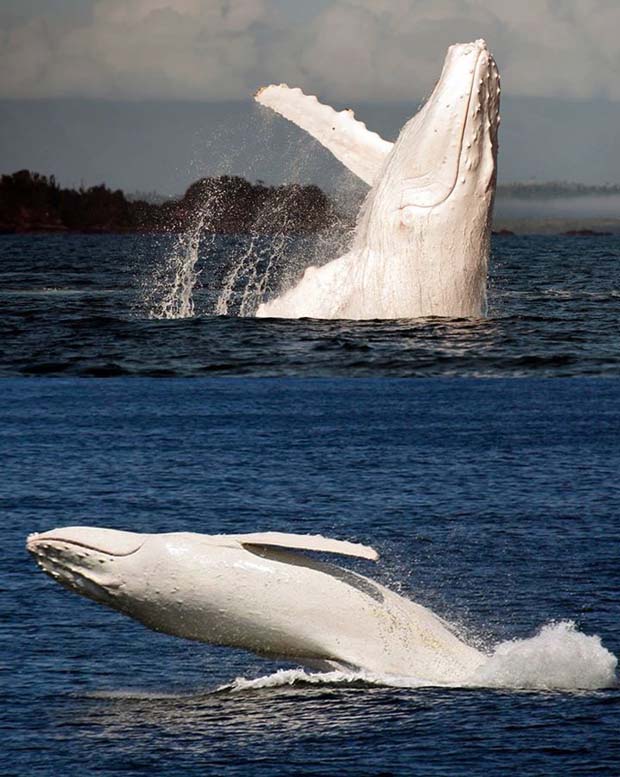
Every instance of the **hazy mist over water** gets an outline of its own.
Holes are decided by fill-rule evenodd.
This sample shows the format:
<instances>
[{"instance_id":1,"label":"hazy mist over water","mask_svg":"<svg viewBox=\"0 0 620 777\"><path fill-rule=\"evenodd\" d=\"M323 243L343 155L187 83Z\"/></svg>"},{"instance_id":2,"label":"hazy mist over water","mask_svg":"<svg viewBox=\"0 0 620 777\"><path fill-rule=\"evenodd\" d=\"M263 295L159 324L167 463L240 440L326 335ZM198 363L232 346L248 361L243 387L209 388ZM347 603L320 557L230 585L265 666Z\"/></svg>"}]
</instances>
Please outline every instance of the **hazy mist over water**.
<instances>
[{"instance_id":1,"label":"hazy mist over water","mask_svg":"<svg viewBox=\"0 0 620 777\"><path fill-rule=\"evenodd\" d=\"M620 221L620 194L600 195L591 195L554 197L542 198L530 197L521 199L514 197L497 197L495 212L496 220L508 219L539 219L543 217L562 219L566 220L609 219Z\"/></svg>"}]
</instances>

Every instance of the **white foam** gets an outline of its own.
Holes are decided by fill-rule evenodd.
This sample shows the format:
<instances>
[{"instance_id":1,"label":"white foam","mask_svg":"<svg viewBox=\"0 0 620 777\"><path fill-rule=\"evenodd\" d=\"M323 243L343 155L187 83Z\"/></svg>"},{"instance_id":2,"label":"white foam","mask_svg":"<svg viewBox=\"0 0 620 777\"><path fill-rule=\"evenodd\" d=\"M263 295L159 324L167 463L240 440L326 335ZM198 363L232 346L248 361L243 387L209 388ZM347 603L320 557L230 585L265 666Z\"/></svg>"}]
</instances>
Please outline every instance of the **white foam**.
<instances>
[{"instance_id":1,"label":"white foam","mask_svg":"<svg viewBox=\"0 0 620 777\"><path fill-rule=\"evenodd\" d=\"M487 659L466 682L444 684L439 687L501 688L511 690L595 690L618 687L616 672L618 661L602 644L599 636L589 636L578 631L574 623L567 621L545 625L533 638L505 642L498 645ZM272 674L254 679L236 678L233 683L218 689L234 692L299 685L361 684L397 688L420 688L430 685L421 678L374 674L366 672L335 671L315 673L300 669L278 670Z\"/></svg>"},{"instance_id":2,"label":"white foam","mask_svg":"<svg viewBox=\"0 0 620 777\"><path fill-rule=\"evenodd\" d=\"M254 679L249 679L238 677L230 685L224 686L219 690L227 690L234 692L307 684L314 685L327 685L340 684L344 685L361 684L400 688L419 688L425 685L424 681L413 677L402 677L390 675L377 675L362 671L355 672L351 671L309 672L302 669L293 669L289 670L279 670L272 674Z\"/></svg>"},{"instance_id":3,"label":"white foam","mask_svg":"<svg viewBox=\"0 0 620 777\"><path fill-rule=\"evenodd\" d=\"M489 660L478 669L471 683L487 687L523 689L593 690L614 687L618 684L616 673L618 661L602 644L600 637L586 635L578 631L573 621L546 624L534 638L504 642L497 646Z\"/></svg>"}]
</instances>

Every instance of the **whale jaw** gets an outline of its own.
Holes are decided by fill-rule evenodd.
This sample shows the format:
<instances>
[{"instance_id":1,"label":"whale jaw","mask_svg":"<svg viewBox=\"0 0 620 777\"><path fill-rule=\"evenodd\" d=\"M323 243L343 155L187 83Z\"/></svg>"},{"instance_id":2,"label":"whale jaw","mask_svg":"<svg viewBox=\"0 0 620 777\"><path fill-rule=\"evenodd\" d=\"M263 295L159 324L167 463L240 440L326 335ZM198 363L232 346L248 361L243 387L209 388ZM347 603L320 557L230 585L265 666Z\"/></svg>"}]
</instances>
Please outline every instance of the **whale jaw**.
<instances>
[{"instance_id":1,"label":"whale jaw","mask_svg":"<svg viewBox=\"0 0 620 777\"><path fill-rule=\"evenodd\" d=\"M142 547L145 537L137 533L90 527L67 527L46 532L32 534L27 538L26 547L42 570L66 588L99 602L119 609L118 599L122 586L122 579L118 572L118 562L135 553Z\"/></svg>"},{"instance_id":2,"label":"whale jaw","mask_svg":"<svg viewBox=\"0 0 620 777\"><path fill-rule=\"evenodd\" d=\"M257 317L348 319L388 319L429 317L478 318L486 314L486 283L497 166L500 86L498 67L483 40L468 44L457 44L449 49L440 80L423 108L405 125L392 149L388 152L360 213L350 253L318 268L310 267L297 285L274 300L259 306Z\"/></svg>"}]
</instances>

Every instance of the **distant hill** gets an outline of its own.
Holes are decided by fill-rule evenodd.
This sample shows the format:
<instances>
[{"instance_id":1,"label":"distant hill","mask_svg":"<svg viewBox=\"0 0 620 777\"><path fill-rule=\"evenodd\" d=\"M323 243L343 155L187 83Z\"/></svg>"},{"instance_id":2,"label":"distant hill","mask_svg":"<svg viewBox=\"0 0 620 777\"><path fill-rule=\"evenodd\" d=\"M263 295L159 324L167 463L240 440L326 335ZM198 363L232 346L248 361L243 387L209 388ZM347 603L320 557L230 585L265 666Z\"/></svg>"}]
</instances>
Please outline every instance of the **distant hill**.
<instances>
[{"instance_id":1,"label":"distant hill","mask_svg":"<svg viewBox=\"0 0 620 777\"><path fill-rule=\"evenodd\" d=\"M307 233L324 229L335 223L339 217L334 204L316 185L296 185L267 186L260 182L253 184L240 177L224 176L217 178L205 178L193 183L180 199L158 199L151 194L149 200L128 198L121 190L113 191L104 185L75 189L61 188L54 177L23 170L0 177L0 233L42 232L88 232L101 233L153 231L184 231L201 221L206 230L221 233Z\"/></svg>"},{"instance_id":2,"label":"distant hill","mask_svg":"<svg viewBox=\"0 0 620 777\"><path fill-rule=\"evenodd\" d=\"M61 232L115 233L132 232L176 232L188 230L201 222L203 229L217 233L296 234L314 233L338 225L340 229L352 225L366 189L359 188L346 200L336 202L315 185L290 184L269 186L260 181L252 183L239 176L206 177L194 183L179 198L165 198L155 192L126 195L103 184L75 189L61 187L53 176L49 177L27 170L0 176L0 233ZM494 228L522 233L560 233L585 230L620 232L620 185L588 186L574 182L502 184L498 189Z\"/></svg>"}]
</instances>

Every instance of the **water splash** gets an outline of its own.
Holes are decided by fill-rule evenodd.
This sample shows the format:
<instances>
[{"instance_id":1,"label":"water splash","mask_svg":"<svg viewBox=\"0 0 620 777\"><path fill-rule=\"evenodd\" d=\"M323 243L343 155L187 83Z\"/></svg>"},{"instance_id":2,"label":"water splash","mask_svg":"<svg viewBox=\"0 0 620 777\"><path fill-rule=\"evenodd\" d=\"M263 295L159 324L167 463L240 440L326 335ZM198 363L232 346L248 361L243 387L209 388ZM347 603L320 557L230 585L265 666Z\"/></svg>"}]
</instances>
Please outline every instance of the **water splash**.
<instances>
[{"instance_id":1,"label":"water splash","mask_svg":"<svg viewBox=\"0 0 620 777\"><path fill-rule=\"evenodd\" d=\"M457 683L433 683L433 687L486 688L513 690L598 690L618 687L617 669L618 661L602 644L600 637L586 635L579 631L572 621L547 624L532 638L505 642L497 645L487 659L468 680ZM428 682L414 676L406 677L357 671L337 671L313 673L302 669L279 670L272 674L254 679L236 678L231 684L220 689L235 692L299 685L360 685L399 688L419 688L428 686Z\"/></svg>"},{"instance_id":2,"label":"water splash","mask_svg":"<svg viewBox=\"0 0 620 777\"><path fill-rule=\"evenodd\" d=\"M291 209L295 195L294 187L290 187L275 198L270 199L258 212L248 236L248 241L244 248L231 258L230 267L224 279L215 309L217 315L226 315L253 316L264 298L267 290L271 285L278 282L278 274L286 263L288 250L292 241L289 224Z\"/></svg>"},{"instance_id":3,"label":"water splash","mask_svg":"<svg viewBox=\"0 0 620 777\"><path fill-rule=\"evenodd\" d=\"M566 690L577 689L592 690L617 686L616 672L618 661L602 644L600 637L583 634L571 620L544 626L536 636L528 639L507 641L497 646L488 661L477 670L471 683L487 687Z\"/></svg>"},{"instance_id":4,"label":"water splash","mask_svg":"<svg viewBox=\"0 0 620 777\"><path fill-rule=\"evenodd\" d=\"M265 298L277 295L297 281L309 265L321 265L339 255L343 244L351 242L349 208L345 208L341 223L319 234L313 233L310 240L294 232L297 186L309 178L308 171L312 166L314 151L308 148L307 137L295 134L287 138L282 149L283 158L287 159L287 184L265 198L246 235L227 235L225 260L222 264L222 236L215 232L216 226L225 220L231 203L217 182L233 176L232 169L244 146L236 141L228 142L229 154L219 159L218 168L211 178L199 178L195 183L210 182L201 190L196 190L190 203L194 219L192 227L177 238L163 261L143 280L140 307L152 319L181 319L204 315L252 317ZM255 156L245 160L246 168L244 175L247 181L262 155L271 159L273 155L272 138L275 114L262 110L247 117L247 126L240 132L260 145ZM360 199L359 186L351 190L352 175L340 175L337 197L339 212L344 200ZM204 271L210 292L206 295L201 294L201 275ZM195 176L205 172L203 162L195 166ZM201 146L214 144L214 137L201 139ZM223 143L223 130L217 138L219 145ZM342 180L346 181L347 192L343 187Z\"/></svg>"},{"instance_id":5,"label":"water splash","mask_svg":"<svg viewBox=\"0 0 620 777\"><path fill-rule=\"evenodd\" d=\"M349 243L351 238L348 216L342 216L342 223L325 232L312 235L312 240L300 240L301 235L294 235L292 225L297 193L295 185L307 178L314 154L309 150L306 136L295 136L287 141L284 156L291 159L287 172L288 186L281 189L276 197L270 197L259 210L244 243L229 255L229 268L224 277L214 311L216 315L249 317L254 315L267 296L280 294L284 288L296 283L305 269L312 264L323 264L338 255L343 242ZM265 154L271 158L273 153L266 130L272 127L275 114L261 109L260 122L254 130L263 138ZM339 200L359 198L359 190L346 192L340 184ZM350 186L351 176L344 176Z\"/></svg>"},{"instance_id":6,"label":"water splash","mask_svg":"<svg viewBox=\"0 0 620 777\"><path fill-rule=\"evenodd\" d=\"M220 687L219 691L239 692L271 688L306 685L342 685L346 686L359 685L402 688L415 688L424 687L425 684L423 680L410 677L401 677L390 675L377 675L363 671L355 672L349 671L309 672L303 669L278 670L275 673L254 679L236 678L231 684Z\"/></svg>"},{"instance_id":7,"label":"water splash","mask_svg":"<svg viewBox=\"0 0 620 777\"><path fill-rule=\"evenodd\" d=\"M179 238L174 250L169 259L168 271L172 278L171 284L164 290L158 305L152 312L152 317L160 319L181 319L193 317L195 310L193 295L194 290L199 274L196 268L198 260L201 235L206 217L202 215L193 229Z\"/></svg>"},{"instance_id":8,"label":"water splash","mask_svg":"<svg viewBox=\"0 0 620 777\"><path fill-rule=\"evenodd\" d=\"M198 265L200 260L207 260L214 251L217 237L213 227L221 217L223 209L222 192L216 180L211 179L203 190L197 193L196 211L192 225L185 231L175 238L173 247L165 261L158 266L145 285L144 296L149 317L157 319L186 319L196 315L195 292L201 272Z\"/></svg>"}]
</instances>

